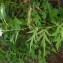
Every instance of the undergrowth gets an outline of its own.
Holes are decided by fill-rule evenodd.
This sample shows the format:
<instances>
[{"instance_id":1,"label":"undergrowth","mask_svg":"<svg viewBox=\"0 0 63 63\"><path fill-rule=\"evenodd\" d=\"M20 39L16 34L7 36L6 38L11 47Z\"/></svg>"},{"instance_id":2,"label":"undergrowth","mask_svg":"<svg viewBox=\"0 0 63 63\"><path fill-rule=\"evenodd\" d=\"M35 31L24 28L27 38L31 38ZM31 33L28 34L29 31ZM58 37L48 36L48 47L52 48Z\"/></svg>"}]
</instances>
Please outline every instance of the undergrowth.
<instances>
[{"instance_id":1,"label":"undergrowth","mask_svg":"<svg viewBox=\"0 0 63 63\"><path fill-rule=\"evenodd\" d=\"M47 0L0 0L0 29L2 30L3 34L0 38L0 63L26 63L26 61L30 62L31 61L38 60L39 63L46 63L46 59L44 58L48 55L46 54L50 54L51 51L56 53L61 46L61 45L63 41L63 9L60 5L60 0L57 1L58 4L57 7L55 7Z\"/></svg>"}]
</instances>

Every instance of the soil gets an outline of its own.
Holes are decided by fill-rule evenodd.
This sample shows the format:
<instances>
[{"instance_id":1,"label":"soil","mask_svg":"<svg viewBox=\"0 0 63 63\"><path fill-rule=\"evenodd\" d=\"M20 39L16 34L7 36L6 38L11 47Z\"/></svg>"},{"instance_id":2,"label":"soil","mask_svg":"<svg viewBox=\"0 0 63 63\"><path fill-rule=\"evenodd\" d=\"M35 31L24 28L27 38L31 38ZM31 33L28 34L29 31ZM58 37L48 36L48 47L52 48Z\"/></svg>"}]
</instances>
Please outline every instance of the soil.
<instances>
[{"instance_id":1,"label":"soil","mask_svg":"<svg viewBox=\"0 0 63 63\"><path fill-rule=\"evenodd\" d=\"M54 7L58 7L58 0L49 0L49 1ZM59 4L62 8L63 6L63 0L59 0Z\"/></svg>"},{"instance_id":2,"label":"soil","mask_svg":"<svg viewBox=\"0 0 63 63\"><path fill-rule=\"evenodd\" d=\"M52 54L47 56L46 61L47 59L47 63L63 63L63 48L62 48L56 53L52 53Z\"/></svg>"}]
</instances>

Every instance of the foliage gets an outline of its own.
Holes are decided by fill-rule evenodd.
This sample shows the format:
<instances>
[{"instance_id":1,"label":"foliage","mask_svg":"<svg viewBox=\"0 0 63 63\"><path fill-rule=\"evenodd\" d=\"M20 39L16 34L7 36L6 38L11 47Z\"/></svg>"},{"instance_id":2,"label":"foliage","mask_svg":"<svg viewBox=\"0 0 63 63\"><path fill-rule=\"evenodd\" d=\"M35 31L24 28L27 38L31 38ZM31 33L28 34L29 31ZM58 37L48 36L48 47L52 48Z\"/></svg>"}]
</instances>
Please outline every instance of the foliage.
<instances>
[{"instance_id":1,"label":"foliage","mask_svg":"<svg viewBox=\"0 0 63 63\"><path fill-rule=\"evenodd\" d=\"M0 0L0 29L1 27L3 34L1 38L0 36L0 62L2 63L6 62L4 63L25 63L26 61L30 62L31 61L38 60L39 62L40 63L46 63L46 59L44 58L48 55L46 54L50 54L51 51L56 53L61 46L61 45L63 41L63 8L58 5L58 7L54 7L48 0L30 0L32 1L26 0Z\"/></svg>"}]
</instances>

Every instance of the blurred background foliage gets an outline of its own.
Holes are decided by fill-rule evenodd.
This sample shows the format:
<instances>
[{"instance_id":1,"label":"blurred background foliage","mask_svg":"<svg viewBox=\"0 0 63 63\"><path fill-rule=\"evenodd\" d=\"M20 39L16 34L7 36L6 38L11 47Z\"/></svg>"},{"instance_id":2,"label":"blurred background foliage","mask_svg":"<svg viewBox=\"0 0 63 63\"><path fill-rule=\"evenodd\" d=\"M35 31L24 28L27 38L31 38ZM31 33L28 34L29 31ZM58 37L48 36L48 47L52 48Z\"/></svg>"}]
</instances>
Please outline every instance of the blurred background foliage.
<instances>
[{"instance_id":1,"label":"blurred background foliage","mask_svg":"<svg viewBox=\"0 0 63 63\"><path fill-rule=\"evenodd\" d=\"M32 62L41 63L46 63L46 58L47 54L50 54L51 52L51 51L56 53L61 46L63 41L63 7L61 2L63 2L63 1L59 0L53 0L55 1L49 0L0 0L0 28L2 29L3 33L2 37L0 37L0 63L34 63Z\"/></svg>"}]
</instances>

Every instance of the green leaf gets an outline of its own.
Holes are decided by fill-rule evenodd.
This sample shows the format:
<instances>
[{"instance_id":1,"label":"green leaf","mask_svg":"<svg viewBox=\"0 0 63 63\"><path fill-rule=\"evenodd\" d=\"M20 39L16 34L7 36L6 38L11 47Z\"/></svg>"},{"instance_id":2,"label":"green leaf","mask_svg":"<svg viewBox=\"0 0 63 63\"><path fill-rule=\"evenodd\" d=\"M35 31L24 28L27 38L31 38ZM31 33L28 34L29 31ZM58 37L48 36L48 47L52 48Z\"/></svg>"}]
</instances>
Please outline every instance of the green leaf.
<instances>
[{"instance_id":1,"label":"green leaf","mask_svg":"<svg viewBox=\"0 0 63 63\"><path fill-rule=\"evenodd\" d=\"M49 4L47 0L45 1L43 1L42 6L45 10L48 9L50 10L50 6L51 8L50 3Z\"/></svg>"},{"instance_id":2,"label":"green leaf","mask_svg":"<svg viewBox=\"0 0 63 63\"><path fill-rule=\"evenodd\" d=\"M33 42L33 37L30 42L30 50L29 50L31 53Z\"/></svg>"},{"instance_id":3,"label":"green leaf","mask_svg":"<svg viewBox=\"0 0 63 63\"><path fill-rule=\"evenodd\" d=\"M29 32L30 33L33 35L25 42L30 42L30 52L33 45L33 42L36 43L38 38L38 35L37 34L38 28L35 28L35 29Z\"/></svg>"},{"instance_id":4,"label":"green leaf","mask_svg":"<svg viewBox=\"0 0 63 63\"><path fill-rule=\"evenodd\" d=\"M14 43L14 35L12 35L10 39L10 42Z\"/></svg>"},{"instance_id":5,"label":"green leaf","mask_svg":"<svg viewBox=\"0 0 63 63\"><path fill-rule=\"evenodd\" d=\"M20 29L20 28L22 24L21 20L20 20L16 18L15 17L12 21L12 19L8 22L8 26L12 28L13 29Z\"/></svg>"},{"instance_id":6,"label":"green leaf","mask_svg":"<svg viewBox=\"0 0 63 63\"><path fill-rule=\"evenodd\" d=\"M63 38L63 26L61 29L60 35L61 33L61 38Z\"/></svg>"},{"instance_id":7,"label":"green leaf","mask_svg":"<svg viewBox=\"0 0 63 63\"><path fill-rule=\"evenodd\" d=\"M63 8L61 6L60 8L60 12L59 13L62 18L63 18Z\"/></svg>"},{"instance_id":8,"label":"green leaf","mask_svg":"<svg viewBox=\"0 0 63 63\"><path fill-rule=\"evenodd\" d=\"M56 49L58 50L61 44L61 40L62 42L60 35L60 33L57 37L56 42Z\"/></svg>"},{"instance_id":9,"label":"green leaf","mask_svg":"<svg viewBox=\"0 0 63 63\"><path fill-rule=\"evenodd\" d=\"M0 17L1 21L3 19L5 19L6 15L5 7L4 3L1 3L0 10Z\"/></svg>"},{"instance_id":10,"label":"green leaf","mask_svg":"<svg viewBox=\"0 0 63 63\"><path fill-rule=\"evenodd\" d=\"M58 13L58 9L52 9L49 13L50 18L53 19L55 18L53 17L57 17Z\"/></svg>"},{"instance_id":11,"label":"green leaf","mask_svg":"<svg viewBox=\"0 0 63 63\"><path fill-rule=\"evenodd\" d=\"M60 29L59 25L56 30L52 35L51 33L51 36L55 36L59 33Z\"/></svg>"},{"instance_id":12,"label":"green leaf","mask_svg":"<svg viewBox=\"0 0 63 63\"><path fill-rule=\"evenodd\" d=\"M45 54L46 48L46 44L45 37L45 33L42 34L44 34L43 37L41 44L41 47L43 47L43 55L45 58L46 52Z\"/></svg>"},{"instance_id":13,"label":"green leaf","mask_svg":"<svg viewBox=\"0 0 63 63\"><path fill-rule=\"evenodd\" d=\"M45 19L46 19L46 12L44 12L46 11L42 12L42 18Z\"/></svg>"},{"instance_id":14,"label":"green leaf","mask_svg":"<svg viewBox=\"0 0 63 63\"><path fill-rule=\"evenodd\" d=\"M45 36L46 41L51 45L51 43L49 39L48 40L47 36Z\"/></svg>"}]
</instances>

